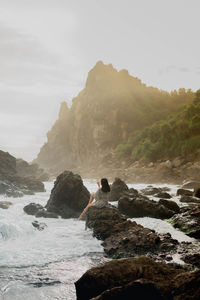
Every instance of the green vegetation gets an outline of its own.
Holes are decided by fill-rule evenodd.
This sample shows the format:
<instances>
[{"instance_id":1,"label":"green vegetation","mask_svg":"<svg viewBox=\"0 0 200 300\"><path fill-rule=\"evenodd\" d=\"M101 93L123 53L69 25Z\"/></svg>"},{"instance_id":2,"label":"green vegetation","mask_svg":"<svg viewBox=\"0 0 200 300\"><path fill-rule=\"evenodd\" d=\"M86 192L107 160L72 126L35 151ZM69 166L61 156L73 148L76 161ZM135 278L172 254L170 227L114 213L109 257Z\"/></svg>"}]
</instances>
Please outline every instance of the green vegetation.
<instances>
[{"instance_id":1,"label":"green vegetation","mask_svg":"<svg viewBox=\"0 0 200 300\"><path fill-rule=\"evenodd\" d=\"M132 135L127 142L120 144L116 147L116 155L121 158L131 158L132 161L141 160L145 162L156 161L162 159L172 159L178 156L184 157L188 155L195 154L200 148L200 89L197 92L193 94L193 100L188 104L182 106L179 113L175 113L166 119L168 120L155 122L154 124L134 133L133 131ZM191 91L188 92L191 96Z\"/></svg>"}]
</instances>

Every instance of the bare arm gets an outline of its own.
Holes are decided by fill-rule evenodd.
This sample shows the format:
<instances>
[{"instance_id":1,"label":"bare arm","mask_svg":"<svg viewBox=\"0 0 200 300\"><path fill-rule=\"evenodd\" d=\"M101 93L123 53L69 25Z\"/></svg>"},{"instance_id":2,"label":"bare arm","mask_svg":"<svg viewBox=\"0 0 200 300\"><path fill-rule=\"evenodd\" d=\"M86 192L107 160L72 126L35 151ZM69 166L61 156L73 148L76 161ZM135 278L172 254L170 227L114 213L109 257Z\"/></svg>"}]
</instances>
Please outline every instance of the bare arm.
<instances>
[{"instance_id":1,"label":"bare arm","mask_svg":"<svg viewBox=\"0 0 200 300\"><path fill-rule=\"evenodd\" d=\"M90 199L88 204L85 208L81 214L78 219L80 220L85 214L90 206L92 206L92 203L94 199L94 195L92 194L91 193Z\"/></svg>"},{"instance_id":2,"label":"bare arm","mask_svg":"<svg viewBox=\"0 0 200 300\"><path fill-rule=\"evenodd\" d=\"M97 183L97 184L99 188L101 187L100 184L99 180Z\"/></svg>"}]
</instances>

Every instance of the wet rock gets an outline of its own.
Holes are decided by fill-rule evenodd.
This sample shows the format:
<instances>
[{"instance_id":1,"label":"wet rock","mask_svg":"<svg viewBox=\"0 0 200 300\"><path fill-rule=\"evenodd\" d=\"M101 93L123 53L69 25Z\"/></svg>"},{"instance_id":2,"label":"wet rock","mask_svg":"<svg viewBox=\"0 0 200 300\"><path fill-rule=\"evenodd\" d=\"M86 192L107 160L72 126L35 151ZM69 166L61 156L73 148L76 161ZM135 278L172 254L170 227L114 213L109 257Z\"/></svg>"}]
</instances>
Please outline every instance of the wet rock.
<instances>
[{"instance_id":1,"label":"wet rock","mask_svg":"<svg viewBox=\"0 0 200 300\"><path fill-rule=\"evenodd\" d=\"M196 198L197 197L187 196L183 195L179 201L183 203L197 203L198 204L199 203L200 205L200 199Z\"/></svg>"},{"instance_id":2,"label":"wet rock","mask_svg":"<svg viewBox=\"0 0 200 300\"><path fill-rule=\"evenodd\" d=\"M153 195L157 194L161 192L160 188L156 188L152 186L148 186L148 187L142 190L141 189L142 194L147 195Z\"/></svg>"},{"instance_id":3,"label":"wet rock","mask_svg":"<svg viewBox=\"0 0 200 300\"><path fill-rule=\"evenodd\" d=\"M168 208L164 203L164 201L162 204L155 201L151 200L144 196L140 195L137 196L139 197L131 198L130 197L125 195L120 198L118 205L118 208L121 213L126 215L132 218L139 217L147 217L145 216L152 217L162 219L166 219L171 217L175 214L174 210Z\"/></svg>"},{"instance_id":4,"label":"wet rock","mask_svg":"<svg viewBox=\"0 0 200 300\"><path fill-rule=\"evenodd\" d=\"M177 197L179 195L183 196L181 195L189 196L193 196L193 192L189 190L183 189L178 189L177 192Z\"/></svg>"},{"instance_id":5,"label":"wet rock","mask_svg":"<svg viewBox=\"0 0 200 300\"><path fill-rule=\"evenodd\" d=\"M129 191L128 187L125 183L124 181L123 181L119 178L115 178L115 179L112 185L111 184L111 189L109 197L109 201L118 201L121 196L124 192L128 192Z\"/></svg>"},{"instance_id":6,"label":"wet rock","mask_svg":"<svg viewBox=\"0 0 200 300\"><path fill-rule=\"evenodd\" d=\"M35 215L38 211L43 209L43 206L39 204L33 203L31 203L27 205L22 209L28 214L31 215Z\"/></svg>"},{"instance_id":7,"label":"wet rock","mask_svg":"<svg viewBox=\"0 0 200 300\"><path fill-rule=\"evenodd\" d=\"M5 194L6 194L7 197L13 197L14 198L23 197L24 193L23 195L23 192L17 189L16 190L14 189L8 189Z\"/></svg>"},{"instance_id":8,"label":"wet rock","mask_svg":"<svg viewBox=\"0 0 200 300\"><path fill-rule=\"evenodd\" d=\"M183 272L182 270L178 270L161 263L157 263L150 258L142 257L137 258L133 258L114 260L103 265L88 270L75 284L77 296L77 300L87 300L101 295L101 297L95 299L122 299L120 295L126 295L126 291L130 291L129 298L123 298L126 299L153 299L148 296L145 298L140 297L148 291L153 295L155 295L155 299L167 299L172 299L171 294L172 287L174 286L174 278ZM135 290L137 298L135 298L135 294L132 294ZM104 291L107 294L107 298L105 296Z\"/></svg>"},{"instance_id":9,"label":"wet rock","mask_svg":"<svg viewBox=\"0 0 200 300\"><path fill-rule=\"evenodd\" d=\"M139 279L127 284L117 287L112 288L105 291L99 296L91 299L96 300L118 300L122 299L131 300L151 299L158 300L163 300L164 298L162 297L155 284L149 280L141 279Z\"/></svg>"},{"instance_id":10,"label":"wet rock","mask_svg":"<svg viewBox=\"0 0 200 300\"><path fill-rule=\"evenodd\" d=\"M177 213L181 210L180 209L178 205L175 201L163 199L160 199L158 202L158 204L164 205L166 207L170 210L175 211L173 212Z\"/></svg>"},{"instance_id":11,"label":"wet rock","mask_svg":"<svg viewBox=\"0 0 200 300\"><path fill-rule=\"evenodd\" d=\"M0 201L0 208L4 209L8 209L12 204L12 202L6 201Z\"/></svg>"},{"instance_id":12,"label":"wet rock","mask_svg":"<svg viewBox=\"0 0 200 300\"><path fill-rule=\"evenodd\" d=\"M93 206L88 209L87 215L86 226L93 229L93 235L99 239L103 240L103 245L105 253L110 257L114 258L127 257L149 253L156 253L161 250L159 250L162 243L166 243L171 244L171 249L175 249L177 245L177 241L175 241L173 245L173 240L168 237L168 239L162 238L162 242L159 235L154 231L137 224L136 222L133 222L120 215L117 209L112 207L106 207L102 209Z\"/></svg>"},{"instance_id":13,"label":"wet rock","mask_svg":"<svg viewBox=\"0 0 200 300\"><path fill-rule=\"evenodd\" d=\"M46 211L45 209L40 209L36 212L35 217L38 218L42 217L47 218L58 218L59 216L55 213Z\"/></svg>"},{"instance_id":14,"label":"wet rock","mask_svg":"<svg viewBox=\"0 0 200 300\"><path fill-rule=\"evenodd\" d=\"M57 214L64 218L75 218L79 216L82 211L87 205L89 201L90 195L89 191L87 189L84 185L80 175L67 171L65 171L58 176L54 184L54 186L51 192L50 198L47 203L46 207L48 212L52 212Z\"/></svg>"},{"instance_id":15,"label":"wet rock","mask_svg":"<svg viewBox=\"0 0 200 300\"><path fill-rule=\"evenodd\" d=\"M193 253L191 254L187 254L182 256L182 259L185 263L190 264L197 268L200 268L200 253Z\"/></svg>"},{"instance_id":16,"label":"wet rock","mask_svg":"<svg viewBox=\"0 0 200 300\"><path fill-rule=\"evenodd\" d=\"M171 222L172 224L175 228L179 228L181 230L187 235L195 238L200 239L200 206L198 205L195 206L191 208L190 207L182 210L180 211L184 211L179 214L177 214L171 218Z\"/></svg>"},{"instance_id":17,"label":"wet rock","mask_svg":"<svg viewBox=\"0 0 200 300\"><path fill-rule=\"evenodd\" d=\"M37 228L39 231L45 230L44 229L48 226L44 223L41 223L37 221L33 221L35 222L32 222L33 227Z\"/></svg>"},{"instance_id":18,"label":"wet rock","mask_svg":"<svg viewBox=\"0 0 200 300\"><path fill-rule=\"evenodd\" d=\"M169 199L173 197L169 194L170 193L165 192L160 192L154 196L160 198Z\"/></svg>"},{"instance_id":19,"label":"wet rock","mask_svg":"<svg viewBox=\"0 0 200 300\"><path fill-rule=\"evenodd\" d=\"M199 187L195 189L194 194L195 197L200 198L200 187Z\"/></svg>"}]
</instances>

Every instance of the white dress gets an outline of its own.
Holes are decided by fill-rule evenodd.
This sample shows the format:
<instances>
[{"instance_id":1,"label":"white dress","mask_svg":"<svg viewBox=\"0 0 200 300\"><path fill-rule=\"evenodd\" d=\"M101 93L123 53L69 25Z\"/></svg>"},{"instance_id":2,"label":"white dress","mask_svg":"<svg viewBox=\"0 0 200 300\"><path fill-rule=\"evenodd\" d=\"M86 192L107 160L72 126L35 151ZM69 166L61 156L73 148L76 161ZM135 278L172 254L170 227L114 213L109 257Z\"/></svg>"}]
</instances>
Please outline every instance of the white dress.
<instances>
[{"instance_id":1,"label":"white dress","mask_svg":"<svg viewBox=\"0 0 200 300\"><path fill-rule=\"evenodd\" d=\"M103 207L108 206L108 204L109 192L105 193L107 192L103 192L101 188L99 189L98 189L96 193L94 195L95 201L93 205L96 207L102 208Z\"/></svg>"}]
</instances>

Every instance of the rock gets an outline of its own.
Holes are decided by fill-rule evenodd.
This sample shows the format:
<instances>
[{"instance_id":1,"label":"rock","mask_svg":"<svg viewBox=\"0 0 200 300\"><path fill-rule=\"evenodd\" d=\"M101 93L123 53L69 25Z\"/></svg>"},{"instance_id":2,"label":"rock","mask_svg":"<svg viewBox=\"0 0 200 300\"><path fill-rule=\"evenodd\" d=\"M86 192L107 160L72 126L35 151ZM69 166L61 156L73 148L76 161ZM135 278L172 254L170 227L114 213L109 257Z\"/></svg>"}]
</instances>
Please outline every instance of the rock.
<instances>
[{"instance_id":1,"label":"rock","mask_svg":"<svg viewBox=\"0 0 200 300\"><path fill-rule=\"evenodd\" d=\"M118 201L121 196L124 192L128 192L129 191L128 187L125 183L124 181L123 181L119 178L115 178L115 179L112 185L111 184L111 189L109 197L109 201Z\"/></svg>"},{"instance_id":2,"label":"rock","mask_svg":"<svg viewBox=\"0 0 200 300\"><path fill-rule=\"evenodd\" d=\"M27 205L22 209L28 214L31 215L35 215L38 211L43 209L43 206L39 204L33 203L31 203Z\"/></svg>"},{"instance_id":3,"label":"rock","mask_svg":"<svg viewBox=\"0 0 200 300\"><path fill-rule=\"evenodd\" d=\"M40 209L36 212L35 217L37 218L41 217L48 218L58 218L58 215L55 213L46 211L45 209Z\"/></svg>"},{"instance_id":4,"label":"rock","mask_svg":"<svg viewBox=\"0 0 200 300\"><path fill-rule=\"evenodd\" d=\"M123 299L155 299L148 297L142 298L141 295L145 295L148 291L158 299L173 299L170 296L172 288L174 285L174 278L183 272L161 263L157 263L150 258L142 257L132 258L114 260L97 267L95 267L89 270L75 283L77 298L77 300L87 300L102 295L103 298L97 298L95 299L122 299L120 295L126 295L126 291L130 291L128 298ZM107 291L107 298L103 293ZM114 291L114 288L120 288ZM131 293L135 291L136 295ZM116 298L113 298L114 294Z\"/></svg>"},{"instance_id":5,"label":"rock","mask_svg":"<svg viewBox=\"0 0 200 300\"><path fill-rule=\"evenodd\" d=\"M158 204L164 205L165 207L174 212L177 213L181 210L180 209L178 205L175 201L163 199L160 199L158 202Z\"/></svg>"},{"instance_id":6,"label":"rock","mask_svg":"<svg viewBox=\"0 0 200 300\"><path fill-rule=\"evenodd\" d=\"M170 236L162 238L161 242L160 236L153 231L127 219L119 214L118 210L113 207L106 207L102 209L93 206L88 209L87 215L86 226L93 229L93 235L99 239L103 240L103 245L105 253L110 257L114 258L127 257L149 253L157 253L160 248L162 243L173 244L170 249L175 249L177 245L177 241L170 239Z\"/></svg>"},{"instance_id":7,"label":"rock","mask_svg":"<svg viewBox=\"0 0 200 300\"><path fill-rule=\"evenodd\" d=\"M23 192L17 189L16 190L12 188L10 190L10 188L5 192L7 193L5 193L7 197L13 197L14 198L23 197L24 193L23 195Z\"/></svg>"},{"instance_id":8,"label":"rock","mask_svg":"<svg viewBox=\"0 0 200 300\"><path fill-rule=\"evenodd\" d=\"M54 186L51 192L50 198L47 203L46 207L48 212L52 212L57 214L64 218L74 218L78 217L83 210L87 205L89 201L90 195L89 191L87 189L84 185L80 175L74 174L68 171L64 171L63 173L58 176L54 184Z\"/></svg>"},{"instance_id":9,"label":"rock","mask_svg":"<svg viewBox=\"0 0 200 300\"><path fill-rule=\"evenodd\" d=\"M187 254L182 257L182 259L185 263L190 264L197 268L200 268L200 253L194 253L192 254Z\"/></svg>"},{"instance_id":10,"label":"rock","mask_svg":"<svg viewBox=\"0 0 200 300\"><path fill-rule=\"evenodd\" d=\"M17 174L21 177L33 177L38 180L41 181L47 181L49 180L49 176L43 169L38 166L38 164L34 163L30 164L22 159L17 159L16 162L16 168Z\"/></svg>"},{"instance_id":11,"label":"rock","mask_svg":"<svg viewBox=\"0 0 200 300\"><path fill-rule=\"evenodd\" d=\"M33 227L37 228L39 231L45 230L44 229L48 226L44 223L40 223L37 221L33 221L35 222L32 222Z\"/></svg>"},{"instance_id":12,"label":"rock","mask_svg":"<svg viewBox=\"0 0 200 300\"><path fill-rule=\"evenodd\" d=\"M163 300L163 298L157 288L155 284L149 280L141 279L139 279L124 285L117 287L112 288L105 291L99 296L91 299L96 300L110 300L123 299L130 300L134 299L135 300L148 299L159 300Z\"/></svg>"},{"instance_id":13,"label":"rock","mask_svg":"<svg viewBox=\"0 0 200 300\"><path fill-rule=\"evenodd\" d=\"M183 203L197 203L198 204L199 203L200 205L200 199L199 199L195 197L182 195L180 200L179 201Z\"/></svg>"},{"instance_id":14,"label":"rock","mask_svg":"<svg viewBox=\"0 0 200 300\"><path fill-rule=\"evenodd\" d=\"M194 196L198 198L200 198L200 187L198 188L196 188L194 192Z\"/></svg>"},{"instance_id":15,"label":"rock","mask_svg":"<svg viewBox=\"0 0 200 300\"><path fill-rule=\"evenodd\" d=\"M0 201L0 208L4 209L8 209L9 207L10 205L11 207L12 203L8 201Z\"/></svg>"},{"instance_id":16,"label":"rock","mask_svg":"<svg viewBox=\"0 0 200 300\"><path fill-rule=\"evenodd\" d=\"M155 195L155 197L168 199L172 198L170 194L166 192L159 192L159 193Z\"/></svg>"},{"instance_id":17,"label":"rock","mask_svg":"<svg viewBox=\"0 0 200 300\"><path fill-rule=\"evenodd\" d=\"M196 181L191 181L193 182L188 182L184 184L183 184L182 188L185 189L195 189L199 187L200 187L200 182Z\"/></svg>"},{"instance_id":18,"label":"rock","mask_svg":"<svg viewBox=\"0 0 200 300\"><path fill-rule=\"evenodd\" d=\"M22 160L16 160L16 158L12 156L8 153L1 151L0 152L0 194L4 194L8 197L21 197L25 194L32 194L35 192L45 192L44 185L41 181L34 177L34 168L30 167L30 165L26 162ZM29 176L24 176L28 174L22 174L25 175L21 177L22 173L18 172L18 161L22 161L24 166L25 164L27 169L29 169Z\"/></svg>"},{"instance_id":19,"label":"rock","mask_svg":"<svg viewBox=\"0 0 200 300\"><path fill-rule=\"evenodd\" d=\"M189 190L183 189L178 189L177 192L177 197L179 195L183 196L181 195L189 196L193 196L193 192Z\"/></svg>"},{"instance_id":20,"label":"rock","mask_svg":"<svg viewBox=\"0 0 200 300\"><path fill-rule=\"evenodd\" d=\"M170 218L174 215L176 211L170 209L165 205L164 204L164 200L162 204L155 201L151 200L144 196L140 195L139 196L134 198L130 198L129 196L122 196L119 201L118 206L119 211L123 214L127 215L129 217L133 218L140 217L144 217L148 216L149 217L153 217L161 219L165 219Z\"/></svg>"},{"instance_id":21,"label":"rock","mask_svg":"<svg viewBox=\"0 0 200 300\"><path fill-rule=\"evenodd\" d=\"M147 195L154 195L161 192L160 188L156 188L151 186L148 186L148 187L142 190L141 189L142 194Z\"/></svg>"},{"instance_id":22,"label":"rock","mask_svg":"<svg viewBox=\"0 0 200 300\"><path fill-rule=\"evenodd\" d=\"M177 214L171 218L171 222L172 224L175 228L179 228L182 231L187 235L195 238L200 239L200 206L197 205L191 208L187 208L184 210L182 210L180 214Z\"/></svg>"}]
</instances>

